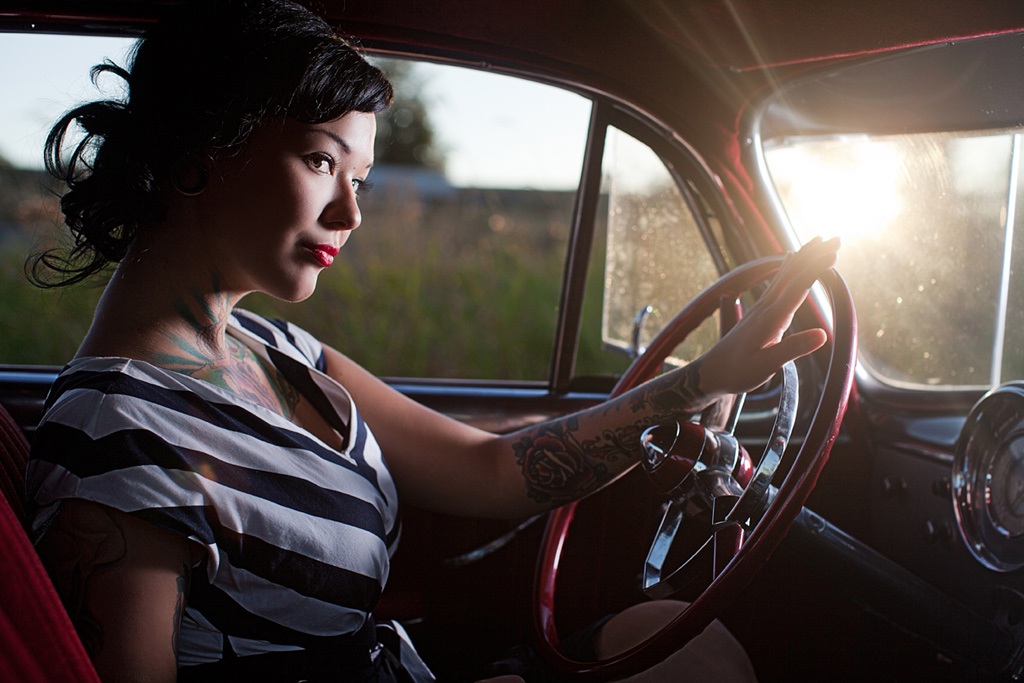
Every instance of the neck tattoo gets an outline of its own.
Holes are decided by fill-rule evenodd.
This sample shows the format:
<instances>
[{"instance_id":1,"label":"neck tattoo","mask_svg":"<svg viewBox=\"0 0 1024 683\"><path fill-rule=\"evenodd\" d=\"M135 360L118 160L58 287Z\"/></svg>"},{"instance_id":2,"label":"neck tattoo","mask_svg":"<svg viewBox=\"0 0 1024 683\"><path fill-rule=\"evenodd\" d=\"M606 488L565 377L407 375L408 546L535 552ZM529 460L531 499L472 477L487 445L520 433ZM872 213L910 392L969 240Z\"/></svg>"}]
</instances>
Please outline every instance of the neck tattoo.
<instances>
[{"instance_id":1,"label":"neck tattoo","mask_svg":"<svg viewBox=\"0 0 1024 683\"><path fill-rule=\"evenodd\" d=\"M220 291L218 278L214 275L211 280L214 287L214 296L206 296L197 291L191 291L188 299L178 299L174 305L175 311L185 324L167 334L168 345L163 352L154 354L154 361L161 367L197 378L226 389L245 399L292 419L301 396L272 364L263 359L242 342L226 334L227 322L231 308L227 295Z\"/></svg>"}]
</instances>

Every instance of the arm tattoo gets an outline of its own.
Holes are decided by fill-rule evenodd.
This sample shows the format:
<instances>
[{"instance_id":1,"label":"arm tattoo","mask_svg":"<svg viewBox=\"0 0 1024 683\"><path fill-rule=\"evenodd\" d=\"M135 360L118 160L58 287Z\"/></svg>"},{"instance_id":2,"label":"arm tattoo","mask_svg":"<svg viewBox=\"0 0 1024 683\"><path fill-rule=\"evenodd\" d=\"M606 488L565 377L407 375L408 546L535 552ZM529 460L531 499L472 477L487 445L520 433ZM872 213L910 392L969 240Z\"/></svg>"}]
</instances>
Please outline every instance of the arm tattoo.
<instances>
[{"instance_id":1,"label":"arm tattoo","mask_svg":"<svg viewBox=\"0 0 1024 683\"><path fill-rule=\"evenodd\" d=\"M578 421L575 417L548 425L523 436L514 446L515 455L527 484L528 495L539 503L554 502L558 504L572 499L571 492L593 490L609 479L608 467L596 455L587 452L577 438Z\"/></svg>"},{"instance_id":2,"label":"arm tattoo","mask_svg":"<svg viewBox=\"0 0 1024 683\"><path fill-rule=\"evenodd\" d=\"M176 578L178 592L174 611L172 627L172 649L176 659L179 653L179 644L181 627L191 582L191 573L188 565L183 565L181 575Z\"/></svg>"},{"instance_id":3,"label":"arm tattoo","mask_svg":"<svg viewBox=\"0 0 1024 683\"><path fill-rule=\"evenodd\" d=\"M699 362L694 362L677 372L667 374L624 395L620 401L613 401L591 413L600 416L601 427L586 433L580 427L580 416L574 416L541 425L524 433L513 446L513 451L526 483L527 495L539 504L561 505L577 499L599 488L613 479L640 456L640 436L647 427L663 421L687 419L709 403L699 388ZM623 401L628 411L622 409Z\"/></svg>"},{"instance_id":4,"label":"arm tattoo","mask_svg":"<svg viewBox=\"0 0 1024 683\"><path fill-rule=\"evenodd\" d=\"M639 387L630 394L630 407L634 413L648 413L652 424L662 420L689 417L710 403L699 387L701 361L697 360L691 363L677 373L671 373Z\"/></svg>"},{"instance_id":5,"label":"arm tattoo","mask_svg":"<svg viewBox=\"0 0 1024 683\"><path fill-rule=\"evenodd\" d=\"M69 515L58 513L58 517L40 542L39 551L64 606L90 658L94 659L103 647L104 635L100 622L92 611L89 598L89 585L96 576L119 565L126 557L127 547L124 532L114 517L100 507L96 513L69 519Z\"/></svg>"}]
</instances>

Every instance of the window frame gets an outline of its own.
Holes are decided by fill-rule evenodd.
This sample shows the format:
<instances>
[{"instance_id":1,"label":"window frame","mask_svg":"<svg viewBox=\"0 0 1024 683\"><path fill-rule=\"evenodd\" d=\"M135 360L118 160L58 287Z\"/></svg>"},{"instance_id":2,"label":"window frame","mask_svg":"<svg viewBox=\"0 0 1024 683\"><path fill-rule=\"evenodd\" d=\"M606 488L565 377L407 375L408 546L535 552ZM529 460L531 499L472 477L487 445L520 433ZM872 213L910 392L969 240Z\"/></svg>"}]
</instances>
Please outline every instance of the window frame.
<instances>
[{"instance_id":1,"label":"window frame","mask_svg":"<svg viewBox=\"0 0 1024 683\"><path fill-rule=\"evenodd\" d=\"M592 95L594 105L584 162L584 168L577 206L581 210L575 216L563 291L563 309L572 312L560 318L559 332L560 338L552 368L552 388L555 393L570 391L581 382L591 382L593 378L575 378L575 352L579 345L585 283L593 248L594 233L596 229L596 210L600 197L604 148L609 128L617 128L648 147L661 159L683 197L720 276L731 268L725 245L721 244L710 223L711 218L720 220L723 235L736 234L731 214L723 202L713 203L707 201L708 197L723 199L713 190L712 174L696 153L666 127L619 101L604 95ZM571 349L565 348L571 333Z\"/></svg>"},{"instance_id":2,"label":"window frame","mask_svg":"<svg viewBox=\"0 0 1024 683\"><path fill-rule=\"evenodd\" d=\"M603 398L614 385L617 377L575 377L575 362L581 334L582 311L600 196L601 168L606 128L615 126L650 147L666 165L700 227L704 241L721 273L726 272L734 263L755 256L753 243L736 229L738 221L710 167L682 137L653 116L621 98L548 71L493 61L482 62L471 54L365 39L361 47L368 55L381 58L406 59L480 70L556 87L588 99L592 106L580 182L577 190L563 274L549 376L546 380L526 381L517 380L386 377L381 378L409 396L430 397L430 403L451 404L456 413L459 400L469 396L516 402L550 400L576 408ZM59 368L49 366L4 365L0 359L0 374L8 384L26 383L35 387L51 383ZM141 27L135 26L112 31L97 29L93 33L133 39L141 34ZM710 216L721 224L717 234L709 222ZM24 410L31 412L39 410L34 399Z\"/></svg>"},{"instance_id":3,"label":"window frame","mask_svg":"<svg viewBox=\"0 0 1024 683\"><path fill-rule=\"evenodd\" d=\"M720 274L724 274L737 264L758 255L753 241L737 229L737 220L709 166L694 148L668 126L647 112L619 97L541 70L530 70L508 63L493 61L482 63L477 59L451 51L428 49L413 51L407 47L367 40L363 47L374 57L422 61L473 69L527 80L573 92L593 102L566 256L548 381L477 380L389 377L381 378L409 395L424 394L437 387L447 395L498 390L527 395L561 397L606 395L614 386L617 377L575 376L575 362L579 345L587 276L593 251L606 131L609 126L617 127L647 146L663 161L686 200ZM719 221L718 235L711 225L710 219Z\"/></svg>"}]
</instances>

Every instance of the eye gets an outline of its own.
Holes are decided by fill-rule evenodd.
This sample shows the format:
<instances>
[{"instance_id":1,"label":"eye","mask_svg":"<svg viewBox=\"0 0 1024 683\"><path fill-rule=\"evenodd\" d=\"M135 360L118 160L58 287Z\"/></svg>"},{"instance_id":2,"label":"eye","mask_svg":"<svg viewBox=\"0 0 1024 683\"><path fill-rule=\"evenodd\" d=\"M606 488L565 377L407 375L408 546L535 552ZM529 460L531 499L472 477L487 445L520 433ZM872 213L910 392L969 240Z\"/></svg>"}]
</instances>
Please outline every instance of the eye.
<instances>
[{"instance_id":1,"label":"eye","mask_svg":"<svg viewBox=\"0 0 1024 683\"><path fill-rule=\"evenodd\" d=\"M356 178L352 180L352 185L356 192L357 196L360 196L368 192L373 187L373 183L364 179Z\"/></svg>"},{"instance_id":2,"label":"eye","mask_svg":"<svg viewBox=\"0 0 1024 683\"><path fill-rule=\"evenodd\" d=\"M329 154L322 152L317 152L307 155L305 158L306 163L314 170L326 174L333 175L335 168L335 161Z\"/></svg>"}]
</instances>

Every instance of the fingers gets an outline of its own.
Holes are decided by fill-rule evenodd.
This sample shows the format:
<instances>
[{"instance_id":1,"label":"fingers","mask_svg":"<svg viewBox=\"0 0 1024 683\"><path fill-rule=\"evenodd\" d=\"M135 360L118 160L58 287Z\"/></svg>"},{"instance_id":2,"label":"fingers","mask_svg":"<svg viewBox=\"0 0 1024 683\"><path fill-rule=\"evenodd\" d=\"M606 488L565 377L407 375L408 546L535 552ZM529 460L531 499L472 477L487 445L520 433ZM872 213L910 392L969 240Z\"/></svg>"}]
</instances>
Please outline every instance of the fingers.
<instances>
[{"instance_id":1,"label":"fingers","mask_svg":"<svg viewBox=\"0 0 1024 683\"><path fill-rule=\"evenodd\" d=\"M787 328L797 309L806 298L810 288L823 273L836 264L839 239L835 238L825 241L817 237L805 244L796 255L788 254L773 284L781 287L770 307ZM769 344L772 358L771 363L780 365L812 353L827 342L827 333L821 329L812 329L774 340L778 343ZM780 336L786 331L781 328L778 332Z\"/></svg>"},{"instance_id":2,"label":"fingers","mask_svg":"<svg viewBox=\"0 0 1024 683\"><path fill-rule=\"evenodd\" d=\"M792 265L793 277L804 278L809 278L812 283L821 273L835 265L840 244L838 236L824 242L820 237L815 237L801 248L791 261Z\"/></svg>"},{"instance_id":3,"label":"fingers","mask_svg":"<svg viewBox=\"0 0 1024 683\"><path fill-rule=\"evenodd\" d=\"M803 246L796 254L787 254L780 268L762 297L767 305L776 304L795 310L802 302L810 288L823 273L836 264L839 239L835 238L825 241L816 237Z\"/></svg>"},{"instance_id":4,"label":"fingers","mask_svg":"<svg viewBox=\"0 0 1024 683\"><path fill-rule=\"evenodd\" d=\"M767 363L775 367L780 367L787 362L810 354L822 347L827 342L827 333L819 327L790 335L765 351L772 356Z\"/></svg>"},{"instance_id":5,"label":"fingers","mask_svg":"<svg viewBox=\"0 0 1024 683\"><path fill-rule=\"evenodd\" d=\"M806 298L809 290L819 276L836 264L839 239L823 240L815 237L794 254L787 254L778 272L758 301L729 333L704 356L707 362L701 371L701 388L710 396L716 391L732 393L750 390L763 382L787 362L807 355L822 347L827 342L827 333L821 329L812 329L785 336L797 310Z\"/></svg>"}]
</instances>

